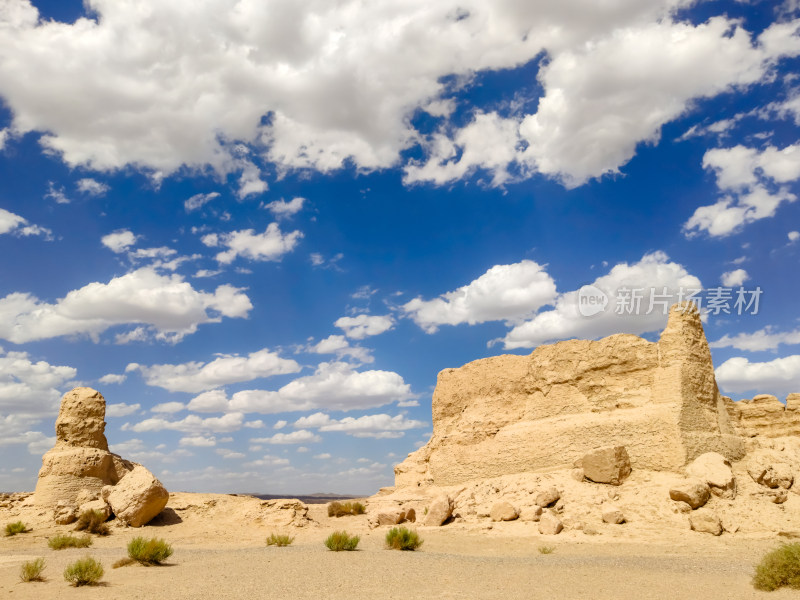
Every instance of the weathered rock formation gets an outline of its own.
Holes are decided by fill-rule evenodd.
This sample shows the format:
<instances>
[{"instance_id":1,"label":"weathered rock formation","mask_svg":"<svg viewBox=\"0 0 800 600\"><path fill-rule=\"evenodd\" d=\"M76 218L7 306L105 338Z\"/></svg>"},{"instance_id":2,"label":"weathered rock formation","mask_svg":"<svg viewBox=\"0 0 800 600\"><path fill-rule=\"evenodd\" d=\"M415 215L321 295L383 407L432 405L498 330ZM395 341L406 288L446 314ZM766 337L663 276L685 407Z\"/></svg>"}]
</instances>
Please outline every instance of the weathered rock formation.
<instances>
[{"instance_id":1,"label":"weathered rock formation","mask_svg":"<svg viewBox=\"0 0 800 600\"><path fill-rule=\"evenodd\" d=\"M105 434L105 400L99 392L90 388L76 388L64 395L56 423L56 445L43 456L34 497L36 505L53 510L56 522L65 524L73 521L82 510L90 508L106 509L110 515L112 510L124 523L137 527L146 523L162 511L168 500L168 493L160 482L145 468L110 452Z\"/></svg>"},{"instance_id":2,"label":"weathered rock formation","mask_svg":"<svg viewBox=\"0 0 800 600\"><path fill-rule=\"evenodd\" d=\"M734 402L718 393L711 356L698 311L691 303L672 306L666 327L657 344L629 334L613 335L598 341L572 340L541 346L527 356L506 355L478 360L457 369L446 369L439 374L433 398L433 435L429 442L395 467L396 487L454 486L470 481L523 473L556 471L578 465L585 454L602 447L625 447L632 469L681 473L686 465L702 454L716 452L726 461L742 460L752 436L777 437L800 434L800 394L791 394L786 407L774 397L758 396L750 402ZM622 470L616 478L620 481L626 476Z\"/></svg>"}]
</instances>

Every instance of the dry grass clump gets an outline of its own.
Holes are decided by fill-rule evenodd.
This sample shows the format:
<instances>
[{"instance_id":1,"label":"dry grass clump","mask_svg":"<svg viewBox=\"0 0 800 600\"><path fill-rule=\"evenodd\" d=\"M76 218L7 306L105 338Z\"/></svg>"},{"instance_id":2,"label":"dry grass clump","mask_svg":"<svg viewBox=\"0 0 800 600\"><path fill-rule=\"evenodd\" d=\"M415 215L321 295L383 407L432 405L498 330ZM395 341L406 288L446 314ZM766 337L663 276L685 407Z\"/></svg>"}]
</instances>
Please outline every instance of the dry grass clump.
<instances>
[{"instance_id":1,"label":"dry grass clump","mask_svg":"<svg viewBox=\"0 0 800 600\"><path fill-rule=\"evenodd\" d=\"M360 537L356 535L351 536L345 531L335 531L327 537L324 543L331 551L351 551L355 550L360 540Z\"/></svg>"},{"instance_id":2,"label":"dry grass clump","mask_svg":"<svg viewBox=\"0 0 800 600\"><path fill-rule=\"evenodd\" d=\"M22 582L41 582L45 580L42 573L46 565L44 558L38 558L34 560L25 562L21 567L19 577Z\"/></svg>"},{"instance_id":3,"label":"dry grass clump","mask_svg":"<svg viewBox=\"0 0 800 600\"><path fill-rule=\"evenodd\" d=\"M328 517L339 517L351 515L359 515L365 513L365 506L359 502L347 502L343 503L335 501L328 504Z\"/></svg>"},{"instance_id":4,"label":"dry grass clump","mask_svg":"<svg viewBox=\"0 0 800 600\"><path fill-rule=\"evenodd\" d=\"M106 522L106 515L104 511L100 510L86 510L81 513L76 523L75 531L87 531L91 533L104 536L110 533L109 527Z\"/></svg>"},{"instance_id":5,"label":"dry grass clump","mask_svg":"<svg viewBox=\"0 0 800 600\"><path fill-rule=\"evenodd\" d=\"M92 538L88 535L84 535L79 537L67 534L59 534L48 540L48 546L54 550L59 550L67 548L85 548L92 545Z\"/></svg>"},{"instance_id":6,"label":"dry grass clump","mask_svg":"<svg viewBox=\"0 0 800 600\"><path fill-rule=\"evenodd\" d=\"M101 563L90 556L87 556L67 566L64 572L64 578L74 586L93 585L99 582L103 578L104 570Z\"/></svg>"},{"instance_id":7,"label":"dry grass clump","mask_svg":"<svg viewBox=\"0 0 800 600\"><path fill-rule=\"evenodd\" d=\"M266 542L266 546L272 546L283 547L288 546L294 541L294 537L287 534L279 534L271 533L269 537L267 537Z\"/></svg>"},{"instance_id":8,"label":"dry grass clump","mask_svg":"<svg viewBox=\"0 0 800 600\"><path fill-rule=\"evenodd\" d=\"M387 547L391 549L410 551L416 550L423 544L423 540L419 536L416 531L409 530L405 527L396 527L387 532L385 540Z\"/></svg>"},{"instance_id":9,"label":"dry grass clump","mask_svg":"<svg viewBox=\"0 0 800 600\"><path fill-rule=\"evenodd\" d=\"M13 536L17 534L24 533L28 532L27 526L21 521L6 524L5 529L5 536L8 537Z\"/></svg>"},{"instance_id":10,"label":"dry grass clump","mask_svg":"<svg viewBox=\"0 0 800 600\"><path fill-rule=\"evenodd\" d=\"M756 568L752 583L757 590L772 591L784 586L800 590L800 543L793 543L784 545L766 554Z\"/></svg>"},{"instance_id":11,"label":"dry grass clump","mask_svg":"<svg viewBox=\"0 0 800 600\"><path fill-rule=\"evenodd\" d=\"M159 565L173 554L173 549L165 540L157 538L146 539L143 537L136 537L129 542L127 546L128 557L132 560L144 565Z\"/></svg>"},{"instance_id":12,"label":"dry grass clump","mask_svg":"<svg viewBox=\"0 0 800 600\"><path fill-rule=\"evenodd\" d=\"M537 551L541 554L550 554L554 552L556 547L552 546L539 546Z\"/></svg>"}]
</instances>

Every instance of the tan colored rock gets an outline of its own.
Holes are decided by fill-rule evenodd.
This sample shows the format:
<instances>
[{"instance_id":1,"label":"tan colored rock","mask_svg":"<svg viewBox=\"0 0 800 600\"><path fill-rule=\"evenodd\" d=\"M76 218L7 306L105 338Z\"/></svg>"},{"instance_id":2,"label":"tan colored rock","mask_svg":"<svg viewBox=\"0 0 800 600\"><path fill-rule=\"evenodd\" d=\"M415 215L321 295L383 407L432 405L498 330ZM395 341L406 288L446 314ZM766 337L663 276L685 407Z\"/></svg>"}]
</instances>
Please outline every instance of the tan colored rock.
<instances>
[{"instance_id":1,"label":"tan colored rock","mask_svg":"<svg viewBox=\"0 0 800 600\"><path fill-rule=\"evenodd\" d=\"M611 524L620 524L625 523L626 520L622 511L617 506L609 504L603 506L601 514L603 522Z\"/></svg>"},{"instance_id":2,"label":"tan colored rock","mask_svg":"<svg viewBox=\"0 0 800 600\"><path fill-rule=\"evenodd\" d=\"M546 512L540 517L538 529L541 534L548 535L555 535L559 533L563 530L563 524L559 518L550 512Z\"/></svg>"},{"instance_id":3,"label":"tan colored rock","mask_svg":"<svg viewBox=\"0 0 800 600\"><path fill-rule=\"evenodd\" d=\"M519 516L520 520L525 521L538 522L543 512L542 506L535 505L533 506L523 506L520 510Z\"/></svg>"},{"instance_id":4,"label":"tan colored rock","mask_svg":"<svg viewBox=\"0 0 800 600\"><path fill-rule=\"evenodd\" d=\"M771 489L763 493L769 500L775 504L781 504L785 503L788 499L788 490L781 488Z\"/></svg>"},{"instance_id":5,"label":"tan colored rock","mask_svg":"<svg viewBox=\"0 0 800 600\"><path fill-rule=\"evenodd\" d=\"M743 400L731 404L731 411L742 434L748 437L771 438L776 438L799 435L800 431L800 394L789 394L785 405L775 396L764 394L756 395L752 400Z\"/></svg>"},{"instance_id":6,"label":"tan colored rock","mask_svg":"<svg viewBox=\"0 0 800 600\"><path fill-rule=\"evenodd\" d=\"M605 483L619 486L631 473L630 458L624 446L609 446L595 449L583 456L581 464L586 478L597 483Z\"/></svg>"},{"instance_id":7,"label":"tan colored rock","mask_svg":"<svg viewBox=\"0 0 800 600\"><path fill-rule=\"evenodd\" d=\"M710 495L709 489L705 482L698 479L691 478L678 483L671 487L669 491L669 495L672 500L686 503L693 509L697 509L705 505L709 499Z\"/></svg>"},{"instance_id":8,"label":"tan colored rock","mask_svg":"<svg viewBox=\"0 0 800 600\"><path fill-rule=\"evenodd\" d=\"M703 509L692 512L689 516L690 525L692 530L703 533L709 533L716 536L722 535L723 528L719 518L714 512L708 509Z\"/></svg>"},{"instance_id":9,"label":"tan colored rock","mask_svg":"<svg viewBox=\"0 0 800 600\"><path fill-rule=\"evenodd\" d=\"M519 516L519 511L508 502L498 502L492 506L490 513L490 517L492 521L509 521L516 520Z\"/></svg>"},{"instance_id":10,"label":"tan colored rock","mask_svg":"<svg viewBox=\"0 0 800 600\"><path fill-rule=\"evenodd\" d=\"M544 508L548 507L556 503L561 497L560 491L556 487L552 486L537 492L534 497L534 501L537 506Z\"/></svg>"},{"instance_id":11,"label":"tan colored rock","mask_svg":"<svg viewBox=\"0 0 800 600\"><path fill-rule=\"evenodd\" d=\"M633 469L680 472L687 463L705 452L718 452L729 460L741 460L745 448L737 411L733 402L718 393L710 353L697 309L685 304L672 307L666 327L657 344L629 334L616 334L598 341L572 340L537 347L529 356L506 355L477 360L459 368L440 371L433 399L433 435L429 442L395 467L396 487L454 486L470 481L571 466L593 448L625 446ZM624 468L609 478L622 481Z\"/></svg>"},{"instance_id":12,"label":"tan colored rock","mask_svg":"<svg viewBox=\"0 0 800 600\"><path fill-rule=\"evenodd\" d=\"M453 500L447 495L443 494L434 499L432 503L429 505L427 514L425 515L424 526L441 526L452 515L454 507Z\"/></svg>"},{"instance_id":13,"label":"tan colored rock","mask_svg":"<svg viewBox=\"0 0 800 600\"><path fill-rule=\"evenodd\" d=\"M405 520L412 523L416 521L416 512L414 508L409 508L406 512L405 516Z\"/></svg>"},{"instance_id":14,"label":"tan colored rock","mask_svg":"<svg viewBox=\"0 0 800 600\"><path fill-rule=\"evenodd\" d=\"M70 502L62 500L58 502L55 508L53 517L56 524L63 525L71 524L77 520L78 516L78 510L76 506Z\"/></svg>"},{"instance_id":15,"label":"tan colored rock","mask_svg":"<svg viewBox=\"0 0 800 600\"><path fill-rule=\"evenodd\" d=\"M75 499L75 503L79 506L83 504L97 500L100 498L100 493L94 490L82 489L77 495Z\"/></svg>"},{"instance_id":16,"label":"tan colored rock","mask_svg":"<svg viewBox=\"0 0 800 600\"><path fill-rule=\"evenodd\" d=\"M747 464L747 471L755 482L770 488L780 488L788 489L792 486L794 479L793 469L790 465L783 461L784 459L779 452L769 449L758 449L749 456Z\"/></svg>"},{"instance_id":17,"label":"tan colored rock","mask_svg":"<svg viewBox=\"0 0 800 600\"><path fill-rule=\"evenodd\" d=\"M97 498L98 499L85 502L78 507L78 515L82 515L84 512L91 511L97 511L102 512L105 516L105 520L109 519L112 513L111 508L105 500Z\"/></svg>"},{"instance_id":18,"label":"tan colored rock","mask_svg":"<svg viewBox=\"0 0 800 600\"><path fill-rule=\"evenodd\" d=\"M736 494L736 481L729 461L719 453L709 452L699 456L686 467L686 472L689 476L703 481L709 486L711 493L717 496L733 500Z\"/></svg>"},{"instance_id":19,"label":"tan colored rock","mask_svg":"<svg viewBox=\"0 0 800 600\"><path fill-rule=\"evenodd\" d=\"M387 511L378 513L376 519L378 526L395 525L402 523L405 519L405 511L394 510L396 511Z\"/></svg>"},{"instance_id":20,"label":"tan colored rock","mask_svg":"<svg viewBox=\"0 0 800 600\"><path fill-rule=\"evenodd\" d=\"M144 467L137 465L117 483L108 495L108 501L115 515L123 522L132 527L139 527L146 524L163 510L169 500L169 494L158 479Z\"/></svg>"}]
</instances>

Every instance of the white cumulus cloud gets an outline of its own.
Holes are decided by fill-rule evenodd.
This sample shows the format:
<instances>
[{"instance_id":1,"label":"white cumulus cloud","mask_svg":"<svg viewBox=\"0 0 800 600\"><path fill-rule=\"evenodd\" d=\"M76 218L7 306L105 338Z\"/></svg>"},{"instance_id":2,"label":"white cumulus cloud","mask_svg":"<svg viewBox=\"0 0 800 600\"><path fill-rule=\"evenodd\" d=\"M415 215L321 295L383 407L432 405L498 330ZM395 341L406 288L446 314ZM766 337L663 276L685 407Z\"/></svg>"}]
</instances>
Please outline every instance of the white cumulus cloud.
<instances>
[{"instance_id":1,"label":"white cumulus cloud","mask_svg":"<svg viewBox=\"0 0 800 600\"><path fill-rule=\"evenodd\" d=\"M334 419L323 413L316 413L306 417L302 417L294 423L294 427L309 428L315 428L327 432L343 432L354 437L393 438L403 437L403 432L412 429L427 427L427 423L407 418L403 415L391 416L387 414L381 414L365 415L357 418L351 417L346 417L338 420Z\"/></svg>"},{"instance_id":2,"label":"white cumulus cloud","mask_svg":"<svg viewBox=\"0 0 800 600\"><path fill-rule=\"evenodd\" d=\"M52 238L52 231L46 228L37 225L31 224L24 218L7 210L0 208L0 235L9 233L16 236L25 237L37 235L41 235L48 239Z\"/></svg>"},{"instance_id":3,"label":"white cumulus cloud","mask_svg":"<svg viewBox=\"0 0 800 600\"><path fill-rule=\"evenodd\" d=\"M265 206L274 215L278 218L287 218L292 216L301 211L305 201L304 197L294 197L291 201L279 200L272 201Z\"/></svg>"},{"instance_id":4,"label":"white cumulus cloud","mask_svg":"<svg viewBox=\"0 0 800 600\"><path fill-rule=\"evenodd\" d=\"M101 243L115 253L121 253L126 251L137 242L138 237L129 230L119 230L106 235L101 238Z\"/></svg>"},{"instance_id":5,"label":"white cumulus cloud","mask_svg":"<svg viewBox=\"0 0 800 600\"><path fill-rule=\"evenodd\" d=\"M727 334L718 340L709 343L712 348L720 348L731 347L745 351L753 351L776 350L780 344L789 345L793 345L800 344L800 329L783 332L776 331L771 327L767 327L752 333L742 333L732 336Z\"/></svg>"},{"instance_id":6,"label":"white cumulus cloud","mask_svg":"<svg viewBox=\"0 0 800 600\"><path fill-rule=\"evenodd\" d=\"M97 197L105 195L110 189L108 185L91 178L83 178L78 180L76 184L78 191L88 195Z\"/></svg>"},{"instance_id":7,"label":"white cumulus cloud","mask_svg":"<svg viewBox=\"0 0 800 600\"><path fill-rule=\"evenodd\" d=\"M211 247L223 246L229 249L217 254L216 258L220 263L229 264L239 256L248 259L258 261L278 261L287 253L292 251L303 236L302 232L298 231L283 234L277 223L270 223L263 233L255 233L253 229L241 230L223 234L208 234L201 239L204 244Z\"/></svg>"},{"instance_id":8,"label":"white cumulus cloud","mask_svg":"<svg viewBox=\"0 0 800 600\"><path fill-rule=\"evenodd\" d=\"M186 212L191 212L199 209L208 203L219 197L221 193L215 192L208 193L199 193L192 196L183 202Z\"/></svg>"},{"instance_id":9,"label":"white cumulus cloud","mask_svg":"<svg viewBox=\"0 0 800 600\"><path fill-rule=\"evenodd\" d=\"M721 280L722 285L726 287L737 287L742 286L744 282L748 280L749 276L746 270L740 268L735 270L723 273Z\"/></svg>"},{"instance_id":10,"label":"white cumulus cloud","mask_svg":"<svg viewBox=\"0 0 800 600\"><path fill-rule=\"evenodd\" d=\"M764 362L751 362L748 358L738 357L731 358L721 364L715 371L717 382L725 394L739 393L751 391L755 393L767 393L777 395L783 395L794 392L800 392L800 355L793 355Z\"/></svg>"},{"instance_id":11,"label":"white cumulus cloud","mask_svg":"<svg viewBox=\"0 0 800 600\"><path fill-rule=\"evenodd\" d=\"M336 320L334 325L344 331L347 337L358 340L377 335L389 330L394 326L394 319L389 315L376 315L360 314L354 317L342 317Z\"/></svg>"},{"instance_id":12,"label":"white cumulus cloud","mask_svg":"<svg viewBox=\"0 0 800 600\"><path fill-rule=\"evenodd\" d=\"M263 443L281 445L321 442L322 438L310 431L301 429L290 433L277 433L272 436L264 438L256 438L249 440L253 443Z\"/></svg>"}]
</instances>

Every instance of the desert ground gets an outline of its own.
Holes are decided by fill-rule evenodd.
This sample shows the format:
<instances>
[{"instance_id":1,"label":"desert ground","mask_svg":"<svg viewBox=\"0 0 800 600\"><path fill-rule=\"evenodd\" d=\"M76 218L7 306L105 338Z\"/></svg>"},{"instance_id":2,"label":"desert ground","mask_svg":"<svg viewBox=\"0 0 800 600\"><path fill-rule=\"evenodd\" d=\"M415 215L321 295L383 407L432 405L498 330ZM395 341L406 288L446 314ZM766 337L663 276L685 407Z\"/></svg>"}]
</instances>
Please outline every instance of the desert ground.
<instances>
[{"instance_id":1,"label":"desert ground","mask_svg":"<svg viewBox=\"0 0 800 600\"><path fill-rule=\"evenodd\" d=\"M90 549L49 550L47 538L70 531L73 526L59 526L20 502L13 508L0 508L0 525L22 517L33 527L29 533L0 538L0 596L15 599L68 598L136 599L169 598L464 598L561 598L614 599L798 597L788 589L770 593L754 591L750 583L754 563L769 549L788 539L771 534L739 534L716 537L690 531L611 527L601 535L590 536L578 531L565 531L557 536L541 535L534 524L519 521L488 524L452 523L439 528L412 525L424 539L423 547L412 553L384 549L384 537L388 527L368 528L368 515L328 518L326 505L308 505L308 513L301 519L291 517L293 502L267 505L259 499L216 494L171 494L167 510L149 525L138 529L113 525L109 537L96 537ZM138 535L163 537L174 546L174 553L163 567L130 566L114 569L110 566L125 555L126 542ZM67 563L88 554L102 561L106 572L101 586L73 588L61 576ZM331 552L322 544L326 536L338 528L362 536L356 552ZM47 563L45 583L21 583L17 577L22 562L43 556ZM265 538L273 532L294 534L294 544L285 548L266 547ZM542 546L553 546L552 554L539 553Z\"/></svg>"}]
</instances>

